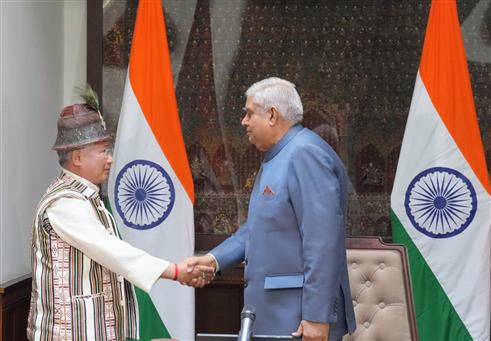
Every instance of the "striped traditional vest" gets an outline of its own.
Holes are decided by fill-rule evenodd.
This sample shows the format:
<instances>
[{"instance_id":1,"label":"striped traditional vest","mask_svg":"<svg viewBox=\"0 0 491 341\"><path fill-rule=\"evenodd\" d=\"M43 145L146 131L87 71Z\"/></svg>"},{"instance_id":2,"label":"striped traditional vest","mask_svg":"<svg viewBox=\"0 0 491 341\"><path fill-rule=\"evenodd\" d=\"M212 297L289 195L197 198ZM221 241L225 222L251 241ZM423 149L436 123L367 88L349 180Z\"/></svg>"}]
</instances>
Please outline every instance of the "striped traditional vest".
<instances>
[{"instance_id":1,"label":"striped traditional vest","mask_svg":"<svg viewBox=\"0 0 491 341\"><path fill-rule=\"evenodd\" d=\"M79 250L65 242L58 236L51 226L45 210L60 197L78 198L90 202L99 220L110 234L118 234L112 216L104 209L98 193L63 172L50 186L40 202L34 219L32 241L32 269L33 273L31 303L28 322L27 335L29 340L95 340L99 341L112 340L120 341L127 338L138 339L138 313L134 287L120 276L92 260Z\"/></svg>"}]
</instances>

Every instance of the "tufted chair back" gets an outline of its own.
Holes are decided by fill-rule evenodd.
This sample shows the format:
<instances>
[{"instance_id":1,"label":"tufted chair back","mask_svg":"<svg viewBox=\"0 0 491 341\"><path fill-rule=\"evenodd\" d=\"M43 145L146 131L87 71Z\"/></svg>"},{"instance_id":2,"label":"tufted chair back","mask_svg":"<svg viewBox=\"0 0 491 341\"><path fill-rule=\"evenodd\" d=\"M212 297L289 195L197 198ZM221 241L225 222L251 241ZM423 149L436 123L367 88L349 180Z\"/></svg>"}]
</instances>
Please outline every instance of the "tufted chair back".
<instances>
[{"instance_id":1,"label":"tufted chair back","mask_svg":"<svg viewBox=\"0 0 491 341\"><path fill-rule=\"evenodd\" d=\"M343 341L359 340L372 341L401 341L418 339L414 311L408 264L405 247L401 245L384 244L379 237L366 237L362 238L347 238L347 254L348 268L351 290L357 325L357 329L353 335L344 337Z\"/></svg>"}]
</instances>

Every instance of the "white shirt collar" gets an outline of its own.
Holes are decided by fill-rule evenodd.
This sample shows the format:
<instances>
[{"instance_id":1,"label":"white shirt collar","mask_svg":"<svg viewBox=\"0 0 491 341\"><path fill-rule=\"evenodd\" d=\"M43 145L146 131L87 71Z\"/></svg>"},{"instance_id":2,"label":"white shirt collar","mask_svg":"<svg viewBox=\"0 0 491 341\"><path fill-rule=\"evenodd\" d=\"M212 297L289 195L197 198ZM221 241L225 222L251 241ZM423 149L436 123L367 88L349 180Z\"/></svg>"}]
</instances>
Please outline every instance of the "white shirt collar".
<instances>
[{"instance_id":1,"label":"white shirt collar","mask_svg":"<svg viewBox=\"0 0 491 341\"><path fill-rule=\"evenodd\" d=\"M66 169L62 167L63 172L65 173L69 176L85 185L97 193L99 193L100 189L99 187L88 180L71 172Z\"/></svg>"}]
</instances>

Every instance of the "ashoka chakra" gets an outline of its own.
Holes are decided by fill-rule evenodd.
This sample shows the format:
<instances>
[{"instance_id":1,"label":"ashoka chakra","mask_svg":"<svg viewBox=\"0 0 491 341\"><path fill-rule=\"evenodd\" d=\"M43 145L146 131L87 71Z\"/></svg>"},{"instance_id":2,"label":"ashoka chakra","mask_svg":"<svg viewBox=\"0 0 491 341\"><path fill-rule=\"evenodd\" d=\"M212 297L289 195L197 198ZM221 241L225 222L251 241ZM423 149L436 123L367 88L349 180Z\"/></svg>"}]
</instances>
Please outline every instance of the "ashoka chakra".
<instances>
[{"instance_id":1,"label":"ashoka chakra","mask_svg":"<svg viewBox=\"0 0 491 341\"><path fill-rule=\"evenodd\" d=\"M464 231L469 225L475 216L477 205L476 192L470 181L462 174L454 169L442 167L435 167L426 170L418 174L412 181L408 187L405 198L405 206L406 212L411 222L416 229L426 235L433 238L446 238L454 236Z\"/></svg>"},{"instance_id":2,"label":"ashoka chakra","mask_svg":"<svg viewBox=\"0 0 491 341\"><path fill-rule=\"evenodd\" d=\"M155 163L147 160L134 160L122 168L117 177L115 187L115 200L117 211L126 225L132 228L139 229L149 229L159 225L167 218L173 207L175 198L175 193L174 186L169 175L162 167Z\"/></svg>"}]
</instances>

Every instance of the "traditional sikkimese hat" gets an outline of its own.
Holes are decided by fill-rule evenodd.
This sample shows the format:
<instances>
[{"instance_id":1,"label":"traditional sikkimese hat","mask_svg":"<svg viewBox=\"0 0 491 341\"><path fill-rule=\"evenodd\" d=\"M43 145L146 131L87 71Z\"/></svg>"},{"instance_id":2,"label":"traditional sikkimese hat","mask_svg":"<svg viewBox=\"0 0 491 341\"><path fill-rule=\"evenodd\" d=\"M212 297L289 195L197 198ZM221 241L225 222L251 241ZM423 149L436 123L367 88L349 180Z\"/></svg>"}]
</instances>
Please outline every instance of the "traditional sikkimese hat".
<instances>
[{"instance_id":1,"label":"traditional sikkimese hat","mask_svg":"<svg viewBox=\"0 0 491 341\"><path fill-rule=\"evenodd\" d=\"M52 149L58 151L66 151L80 148L89 144L112 140L112 137L106 129L106 125L99 109L99 103L97 94L88 84L87 87L81 90L81 97L87 102L83 104L75 104L64 107L60 114L57 124L58 130L56 141Z\"/></svg>"}]
</instances>

